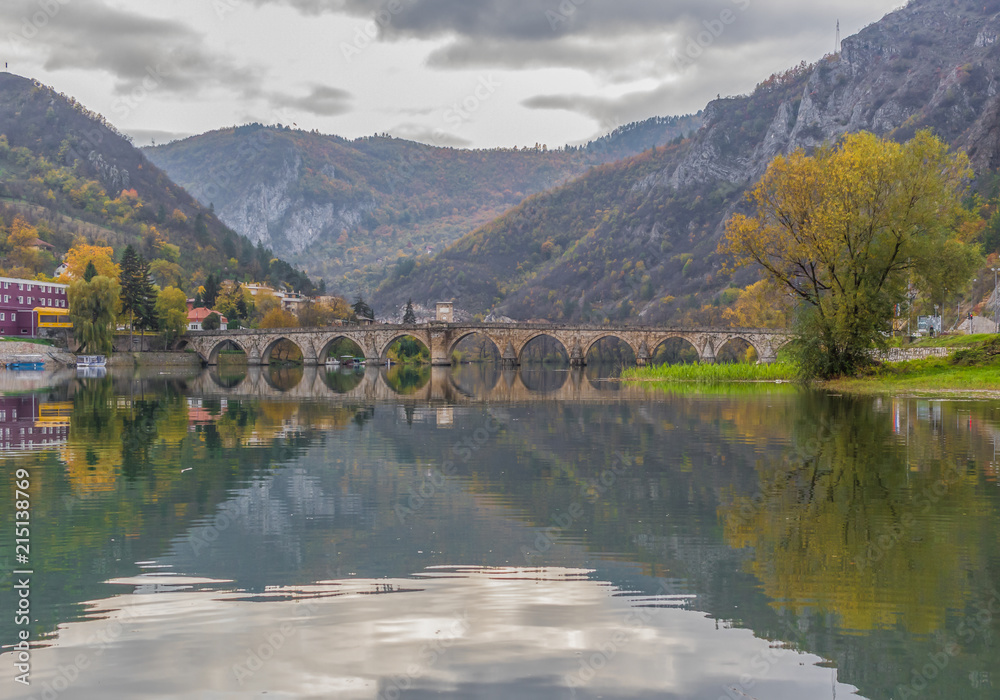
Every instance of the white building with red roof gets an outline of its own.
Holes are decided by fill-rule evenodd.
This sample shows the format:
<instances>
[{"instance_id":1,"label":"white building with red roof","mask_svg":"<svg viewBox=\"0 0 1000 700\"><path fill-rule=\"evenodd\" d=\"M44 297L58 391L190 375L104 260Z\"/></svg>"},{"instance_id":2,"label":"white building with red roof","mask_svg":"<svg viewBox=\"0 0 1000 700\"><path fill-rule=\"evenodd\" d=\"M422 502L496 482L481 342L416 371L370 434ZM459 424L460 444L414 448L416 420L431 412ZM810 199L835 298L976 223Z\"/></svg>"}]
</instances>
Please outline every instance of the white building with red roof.
<instances>
[{"instance_id":1,"label":"white building with red roof","mask_svg":"<svg viewBox=\"0 0 1000 700\"><path fill-rule=\"evenodd\" d=\"M193 331L199 331L204 330L202 326L205 319L212 314L216 314L220 320L219 330L227 330L228 323L228 319L219 312L203 307L190 309L187 316L188 320L188 330Z\"/></svg>"}]
</instances>

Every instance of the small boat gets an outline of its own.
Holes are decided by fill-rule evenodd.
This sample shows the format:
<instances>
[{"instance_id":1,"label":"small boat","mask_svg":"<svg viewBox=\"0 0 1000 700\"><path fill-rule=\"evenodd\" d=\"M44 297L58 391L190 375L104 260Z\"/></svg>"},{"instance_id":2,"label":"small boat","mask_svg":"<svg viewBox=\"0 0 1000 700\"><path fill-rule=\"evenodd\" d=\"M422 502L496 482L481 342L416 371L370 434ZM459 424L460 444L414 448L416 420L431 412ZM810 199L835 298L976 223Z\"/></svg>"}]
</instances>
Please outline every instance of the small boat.
<instances>
[{"instance_id":1,"label":"small boat","mask_svg":"<svg viewBox=\"0 0 1000 700\"><path fill-rule=\"evenodd\" d=\"M101 368L106 367L107 359L104 355L77 355L77 368L80 369Z\"/></svg>"},{"instance_id":2,"label":"small boat","mask_svg":"<svg viewBox=\"0 0 1000 700\"><path fill-rule=\"evenodd\" d=\"M340 358L339 365L345 367L353 367L355 362L355 358L349 355L345 355Z\"/></svg>"},{"instance_id":3,"label":"small boat","mask_svg":"<svg viewBox=\"0 0 1000 700\"><path fill-rule=\"evenodd\" d=\"M329 367L337 367L341 365L340 359L332 358L328 357L325 361L325 365Z\"/></svg>"},{"instance_id":4,"label":"small boat","mask_svg":"<svg viewBox=\"0 0 1000 700\"><path fill-rule=\"evenodd\" d=\"M8 370L21 371L38 371L44 369L44 357L41 355L22 355L16 357L14 361L7 363L6 367Z\"/></svg>"}]
</instances>

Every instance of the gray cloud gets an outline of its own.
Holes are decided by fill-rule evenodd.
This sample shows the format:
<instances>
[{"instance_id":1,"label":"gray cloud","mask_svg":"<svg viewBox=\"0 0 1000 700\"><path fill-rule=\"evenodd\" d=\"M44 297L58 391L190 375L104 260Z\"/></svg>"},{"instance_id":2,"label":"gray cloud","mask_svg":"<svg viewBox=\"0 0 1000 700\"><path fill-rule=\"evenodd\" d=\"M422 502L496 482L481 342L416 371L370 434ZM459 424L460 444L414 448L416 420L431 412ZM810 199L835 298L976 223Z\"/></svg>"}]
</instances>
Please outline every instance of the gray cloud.
<instances>
[{"instance_id":1,"label":"gray cloud","mask_svg":"<svg viewBox=\"0 0 1000 700\"><path fill-rule=\"evenodd\" d=\"M434 129L422 125L410 123L402 123L388 130L395 137L439 147L452 147L459 148L471 146L472 142L456 135L445 132L440 129Z\"/></svg>"},{"instance_id":2,"label":"gray cloud","mask_svg":"<svg viewBox=\"0 0 1000 700\"><path fill-rule=\"evenodd\" d=\"M281 94L275 94L268 97L275 108L295 108L319 116L334 116L350 112L350 102L353 96L347 91L323 85L312 85L309 94L303 97L292 97Z\"/></svg>"},{"instance_id":3,"label":"gray cloud","mask_svg":"<svg viewBox=\"0 0 1000 700\"><path fill-rule=\"evenodd\" d=\"M249 97L256 95L260 72L252 68L237 65L225 57L204 49L204 36L179 21L150 17L109 6L98 0L73 0L64 4L53 2L54 12L43 24L31 21L31 17L39 17L39 3L28 0L8 0L0 5L0 25L17 28L7 34L14 51L40 54L45 70L76 69L105 71L115 77L114 91L120 96L144 95L157 90L194 94L206 87L223 87L236 90Z\"/></svg>"},{"instance_id":4,"label":"gray cloud","mask_svg":"<svg viewBox=\"0 0 1000 700\"><path fill-rule=\"evenodd\" d=\"M194 134L190 133L151 129L129 129L128 134L133 137L134 144L138 147L148 146L154 143L161 145L177 140L185 139Z\"/></svg>"}]
</instances>

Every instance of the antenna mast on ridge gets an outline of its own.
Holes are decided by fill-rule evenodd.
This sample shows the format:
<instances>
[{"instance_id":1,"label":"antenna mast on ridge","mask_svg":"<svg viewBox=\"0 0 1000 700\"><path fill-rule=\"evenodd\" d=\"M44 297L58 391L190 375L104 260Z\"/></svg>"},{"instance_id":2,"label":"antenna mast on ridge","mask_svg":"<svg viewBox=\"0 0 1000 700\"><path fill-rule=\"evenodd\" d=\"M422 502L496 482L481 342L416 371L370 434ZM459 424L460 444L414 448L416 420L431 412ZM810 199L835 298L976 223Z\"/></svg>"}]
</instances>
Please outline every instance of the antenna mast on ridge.
<instances>
[{"instance_id":1,"label":"antenna mast on ridge","mask_svg":"<svg viewBox=\"0 0 1000 700\"><path fill-rule=\"evenodd\" d=\"M840 28L839 18L837 22L836 37L835 54L839 54L841 49Z\"/></svg>"}]
</instances>

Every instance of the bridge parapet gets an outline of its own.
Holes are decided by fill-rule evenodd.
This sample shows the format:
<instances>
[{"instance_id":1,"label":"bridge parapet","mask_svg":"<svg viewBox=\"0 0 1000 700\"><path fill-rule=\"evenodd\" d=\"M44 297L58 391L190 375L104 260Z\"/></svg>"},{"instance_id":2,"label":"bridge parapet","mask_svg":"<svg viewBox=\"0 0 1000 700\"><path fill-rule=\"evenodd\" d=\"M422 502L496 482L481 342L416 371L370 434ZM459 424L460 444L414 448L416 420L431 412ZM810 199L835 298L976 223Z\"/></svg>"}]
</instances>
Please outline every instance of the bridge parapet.
<instances>
[{"instance_id":1,"label":"bridge parapet","mask_svg":"<svg viewBox=\"0 0 1000 700\"><path fill-rule=\"evenodd\" d=\"M583 366L591 349L604 338L615 338L631 347L639 365L647 363L661 344L673 338L681 338L691 344L698 353L701 362L714 363L718 353L730 340L743 340L755 348L760 362L773 363L779 349L792 338L789 332L770 329L633 326L600 326L565 324L542 324L456 323L433 322L419 325L398 325L348 326L321 328L260 329L189 332L183 339L185 346L197 352L206 364L217 365L219 351L230 344L245 352L250 365L267 365L276 344L286 339L300 348L305 365L323 363L334 341L346 338L358 344L369 362L382 362L393 342L405 336L412 336L429 348L433 365L446 366L452 363L452 354L459 342L472 335L483 335L495 344L504 365L517 366L528 343L541 336L548 336L561 343L574 366Z\"/></svg>"}]
</instances>

